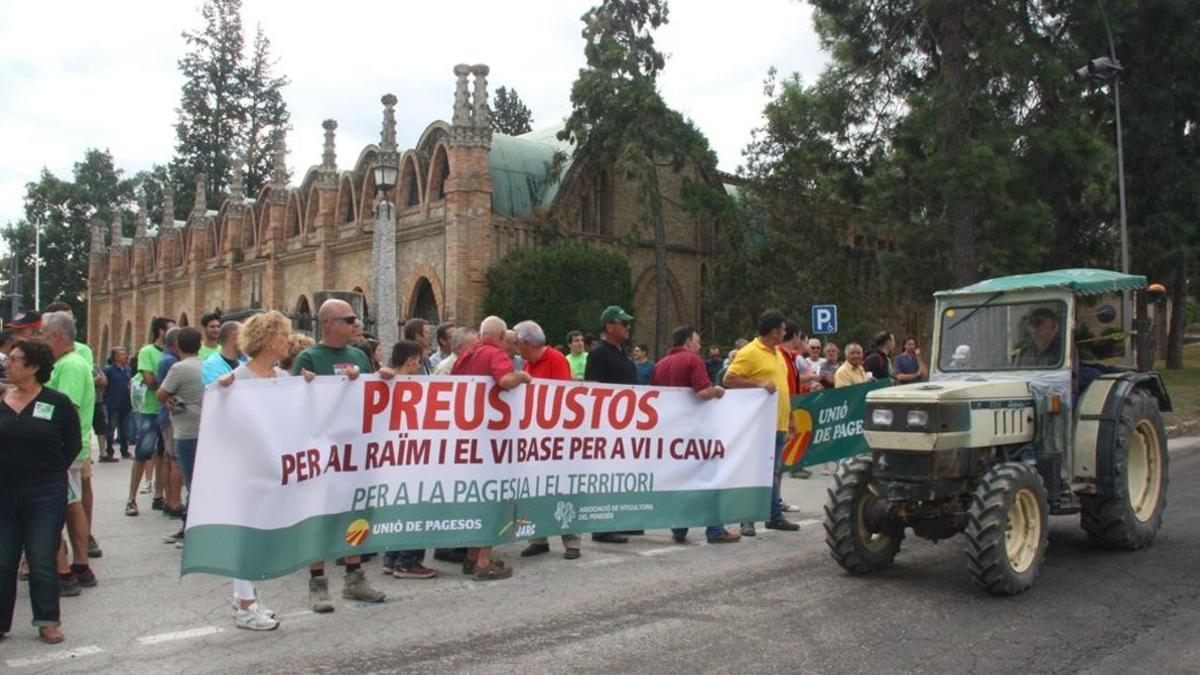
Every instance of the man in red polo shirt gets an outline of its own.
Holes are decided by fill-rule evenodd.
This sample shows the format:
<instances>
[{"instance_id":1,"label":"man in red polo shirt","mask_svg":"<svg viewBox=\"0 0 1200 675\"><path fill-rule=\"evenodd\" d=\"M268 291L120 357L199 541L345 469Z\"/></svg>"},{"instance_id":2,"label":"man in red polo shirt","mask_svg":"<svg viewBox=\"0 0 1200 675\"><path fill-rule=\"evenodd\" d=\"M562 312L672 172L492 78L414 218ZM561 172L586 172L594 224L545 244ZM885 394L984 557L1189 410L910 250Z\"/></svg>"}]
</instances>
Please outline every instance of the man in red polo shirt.
<instances>
[{"instance_id":1,"label":"man in red polo shirt","mask_svg":"<svg viewBox=\"0 0 1200 675\"><path fill-rule=\"evenodd\" d=\"M530 373L514 371L512 362L507 353L504 340L507 329L506 323L497 316L489 316L482 321L479 331L481 341L466 351L457 359L452 370L452 375L471 375L492 377L498 387L508 390L531 381ZM492 547L468 548L467 560L463 564L464 573L473 574L475 579L481 581L503 579L511 576L512 570L501 562L492 560Z\"/></svg>"},{"instance_id":2,"label":"man in red polo shirt","mask_svg":"<svg viewBox=\"0 0 1200 675\"><path fill-rule=\"evenodd\" d=\"M524 371L533 378L569 381L573 380L569 363L564 355L556 349L547 346L544 331L535 321L527 320L516 324L513 329L516 336L516 348L524 362ZM561 535L565 550L564 558L570 560L577 559L581 556L579 535L569 533ZM533 538L529 544L521 553L522 558L548 553L550 549L547 537Z\"/></svg>"},{"instance_id":3,"label":"man in red polo shirt","mask_svg":"<svg viewBox=\"0 0 1200 675\"><path fill-rule=\"evenodd\" d=\"M682 326L674 330L672 341L673 347L655 366L651 376L651 384L655 386L690 387L700 400L720 399L726 391L721 387L712 384L706 365L699 355L701 345L700 334L692 326ZM710 544L733 543L740 540L740 535L726 531L722 525L711 525L706 528L706 538ZM675 543L686 543L688 528L672 528Z\"/></svg>"}]
</instances>

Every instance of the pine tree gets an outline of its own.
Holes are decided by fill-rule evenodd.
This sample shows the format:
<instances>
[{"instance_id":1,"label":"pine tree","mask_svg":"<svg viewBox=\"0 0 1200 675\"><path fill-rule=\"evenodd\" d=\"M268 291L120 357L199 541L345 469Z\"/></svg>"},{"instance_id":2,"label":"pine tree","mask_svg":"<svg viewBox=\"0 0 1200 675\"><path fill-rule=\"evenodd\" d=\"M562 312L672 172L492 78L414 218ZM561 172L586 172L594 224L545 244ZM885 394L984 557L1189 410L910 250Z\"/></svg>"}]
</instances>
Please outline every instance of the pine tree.
<instances>
[{"instance_id":1,"label":"pine tree","mask_svg":"<svg viewBox=\"0 0 1200 675\"><path fill-rule=\"evenodd\" d=\"M290 114L282 97L282 88L290 83L286 76L273 76L272 69L275 63L270 56L270 42L260 26L257 27L250 62L241 72L246 99L244 108L246 113L245 130L239 150L246 167L245 181L248 194L252 196L270 179L273 163L273 148L276 141L289 127Z\"/></svg>"},{"instance_id":2,"label":"pine tree","mask_svg":"<svg viewBox=\"0 0 1200 675\"><path fill-rule=\"evenodd\" d=\"M532 130L533 117L530 110L521 99L515 89L511 89L501 86L495 91L492 115L492 123L493 131L512 136L528 133Z\"/></svg>"},{"instance_id":3,"label":"pine tree","mask_svg":"<svg viewBox=\"0 0 1200 675\"><path fill-rule=\"evenodd\" d=\"M571 98L573 110L558 138L574 142L574 165L606 169L622 169L641 187L643 203L648 206L655 258L655 351L661 355L668 349L668 289L667 242L661 170L679 171L692 161L713 167L717 163L704 136L683 116L666 105L657 88L657 77L665 64L665 57L655 48L652 31L667 22L666 0L606 0L583 15L586 64L572 88Z\"/></svg>"},{"instance_id":4,"label":"pine tree","mask_svg":"<svg viewBox=\"0 0 1200 675\"><path fill-rule=\"evenodd\" d=\"M182 33L191 50L178 64L185 78L178 113L176 156L170 168L176 191L176 215L184 216L191 211L195 178L198 173L206 174L207 201L211 206L224 194L230 178L238 140L244 132L246 87L242 71L244 41L240 14L241 0L206 0L200 10L206 24L202 30Z\"/></svg>"},{"instance_id":5,"label":"pine tree","mask_svg":"<svg viewBox=\"0 0 1200 675\"><path fill-rule=\"evenodd\" d=\"M206 176L207 204L214 208L226 194L235 158L243 159L247 169L246 186L252 196L269 178L272 162L271 149L279 135L287 131L290 115L281 92L288 83L286 76L274 75L269 40L261 28L257 29L249 59L245 57L241 17L241 0L206 0L200 11L205 21L204 29L182 33L191 50L178 64L185 79L178 113L176 153L169 170L175 193L176 217L185 218L191 209L196 175L202 171Z\"/></svg>"}]
</instances>

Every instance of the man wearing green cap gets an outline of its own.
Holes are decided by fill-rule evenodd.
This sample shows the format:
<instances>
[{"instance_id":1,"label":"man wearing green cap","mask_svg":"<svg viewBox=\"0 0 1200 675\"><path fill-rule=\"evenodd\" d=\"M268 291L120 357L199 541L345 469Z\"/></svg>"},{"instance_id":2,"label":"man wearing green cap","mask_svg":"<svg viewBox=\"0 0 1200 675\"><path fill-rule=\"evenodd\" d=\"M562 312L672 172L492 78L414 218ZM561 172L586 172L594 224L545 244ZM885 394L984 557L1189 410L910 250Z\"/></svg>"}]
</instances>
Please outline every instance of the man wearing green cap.
<instances>
[{"instance_id":1,"label":"man wearing green cap","mask_svg":"<svg viewBox=\"0 0 1200 675\"><path fill-rule=\"evenodd\" d=\"M619 306L614 305L606 308L601 314L602 332L600 339L588 355L586 364L584 380L612 384L637 385L636 367L631 359L622 351L622 345L628 340L630 331L629 324L635 318ZM641 530L634 532L596 532L592 534L593 541L608 543L628 543L627 534L642 534Z\"/></svg>"}]
</instances>

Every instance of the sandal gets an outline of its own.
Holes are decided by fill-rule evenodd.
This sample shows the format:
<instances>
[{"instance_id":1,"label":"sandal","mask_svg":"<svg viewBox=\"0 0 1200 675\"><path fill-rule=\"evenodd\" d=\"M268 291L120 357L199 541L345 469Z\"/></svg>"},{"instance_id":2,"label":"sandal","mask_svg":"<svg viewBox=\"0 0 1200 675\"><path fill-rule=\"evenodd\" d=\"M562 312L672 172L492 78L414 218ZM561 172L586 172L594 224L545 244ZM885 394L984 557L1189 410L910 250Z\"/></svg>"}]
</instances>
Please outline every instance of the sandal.
<instances>
[{"instance_id":1,"label":"sandal","mask_svg":"<svg viewBox=\"0 0 1200 675\"><path fill-rule=\"evenodd\" d=\"M138 516L139 512L136 501L131 501L127 502L125 511L125 515L130 516Z\"/></svg>"},{"instance_id":2,"label":"sandal","mask_svg":"<svg viewBox=\"0 0 1200 675\"><path fill-rule=\"evenodd\" d=\"M482 568L476 569L473 577L475 581L488 581L505 579L511 577L513 572L511 568L505 567L500 561L495 561L487 568Z\"/></svg>"},{"instance_id":3,"label":"sandal","mask_svg":"<svg viewBox=\"0 0 1200 675\"><path fill-rule=\"evenodd\" d=\"M39 639L46 644L57 644L62 643L65 639L65 637L61 631L56 627L48 627L41 627L38 629L39 635Z\"/></svg>"}]
</instances>

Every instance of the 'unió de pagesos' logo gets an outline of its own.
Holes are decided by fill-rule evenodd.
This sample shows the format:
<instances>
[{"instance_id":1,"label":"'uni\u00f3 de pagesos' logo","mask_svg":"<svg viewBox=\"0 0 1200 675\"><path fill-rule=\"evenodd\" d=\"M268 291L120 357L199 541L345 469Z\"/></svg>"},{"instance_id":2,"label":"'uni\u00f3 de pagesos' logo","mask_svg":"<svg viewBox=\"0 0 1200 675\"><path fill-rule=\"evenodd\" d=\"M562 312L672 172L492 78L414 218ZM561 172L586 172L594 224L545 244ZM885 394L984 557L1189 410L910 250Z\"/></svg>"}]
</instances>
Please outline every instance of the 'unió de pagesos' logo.
<instances>
[{"instance_id":1,"label":"'uni\u00f3 de pagesos' logo","mask_svg":"<svg viewBox=\"0 0 1200 675\"><path fill-rule=\"evenodd\" d=\"M359 518L350 523L346 531L345 538L346 543L354 547L362 545L367 539L370 534L371 528L370 522L363 518Z\"/></svg>"},{"instance_id":2,"label":"'uni\u00f3 de pagesos' logo","mask_svg":"<svg viewBox=\"0 0 1200 675\"><path fill-rule=\"evenodd\" d=\"M560 524L561 529L567 529L576 517L576 512L573 503L565 501L558 501L556 507L554 517Z\"/></svg>"}]
</instances>

